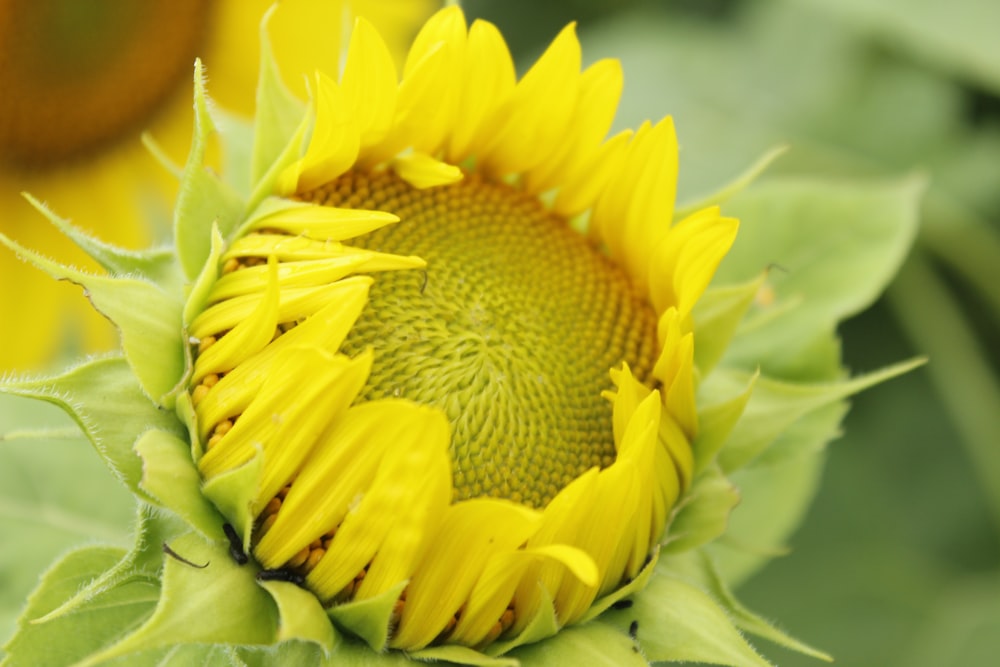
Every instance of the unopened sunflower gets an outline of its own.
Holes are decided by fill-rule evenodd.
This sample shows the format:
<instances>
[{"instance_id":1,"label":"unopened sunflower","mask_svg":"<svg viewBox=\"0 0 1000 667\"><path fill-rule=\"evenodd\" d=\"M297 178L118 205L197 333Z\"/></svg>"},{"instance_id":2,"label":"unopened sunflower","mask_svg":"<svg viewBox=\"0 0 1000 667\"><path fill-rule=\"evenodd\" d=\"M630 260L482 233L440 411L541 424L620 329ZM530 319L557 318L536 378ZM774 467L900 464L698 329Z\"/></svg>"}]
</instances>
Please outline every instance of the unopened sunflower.
<instances>
[{"instance_id":1,"label":"unopened sunflower","mask_svg":"<svg viewBox=\"0 0 1000 667\"><path fill-rule=\"evenodd\" d=\"M367 664L421 659L481 665L586 663L596 656L621 665L673 659L765 665L732 624L809 652L745 610L733 621L734 602L698 547L720 535L737 496L716 459L746 404L753 381L713 402L698 392L764 280L718 292L700 323L695 308L737 233L738 222L713 205L676 217L677 143L670 118L607 137L623 82L618 62L604 59L582 70L580 47L571 24L519 80L498 29L451 6L426 22L399 73L378 31L359 18L340 69L315 71L307 109L288 93L277 74L286 43L266 41L252 145L223 144L245 158L245 181L218 178L203 166L206 143L216 135L200 69L196 73L196 135L177 203L174 248L143 253L120 252L67 229L112 275L101 278L60 266L8 240L7 244L50 273L85 285L93 304L122 330L122 355L87 362L57 379L9 381L5 390L63 403L140 501L140 536L136 549L115 559L67 557L43 581L89 581L26 609L27 623L8 647L14 665L53 649L44 638L125 598L131 613L92 627L87 641L65 648L50 665L137 659L228 664ZM862 386L846 383L814 405L827 404Z\"/></svg>"}]
</instances>

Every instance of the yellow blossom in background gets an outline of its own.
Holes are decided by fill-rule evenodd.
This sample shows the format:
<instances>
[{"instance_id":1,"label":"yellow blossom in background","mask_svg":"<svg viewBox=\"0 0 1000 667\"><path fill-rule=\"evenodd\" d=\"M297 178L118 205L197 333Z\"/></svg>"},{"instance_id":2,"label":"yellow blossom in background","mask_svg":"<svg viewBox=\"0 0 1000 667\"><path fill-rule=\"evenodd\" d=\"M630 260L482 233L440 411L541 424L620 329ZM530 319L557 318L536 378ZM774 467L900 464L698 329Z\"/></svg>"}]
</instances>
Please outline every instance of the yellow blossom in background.
<instances>
[{"instance_id":1,"label":"yellow blossom in background","mask_svg":"<svg viewBox=\"0 0 1000 667\"><path fill-rule=\"evenodd\" d=\"M250 115L254 102L253 90L259 61L258 26L267 0L105 0L97 3L72 0L1 0L0 5L0 185L0 232L14 236L60 260L92 269L95 265L51 226L45 223L20 193L27 191L56 210L72 211L73 223L104 240L135 248L167 237L176 180L140 142L140 133L147 130L169 158L181 164L191 142L190 81L195 56L204 59L217 101L234 113ZM5 327L0 336L0 369L38 367L67 349L108 350L114 339L113 327L78 298L77 289L53 282L7 253L0 258L0 319L8 322L29 312L36 327ZM396 0L388 2L330 0L325 9L329 22L338 26L351 11L370 12L399 52L435 2ZM326 45L337 54L339 33L335 28Z\"/></svg>"}]
</instances>

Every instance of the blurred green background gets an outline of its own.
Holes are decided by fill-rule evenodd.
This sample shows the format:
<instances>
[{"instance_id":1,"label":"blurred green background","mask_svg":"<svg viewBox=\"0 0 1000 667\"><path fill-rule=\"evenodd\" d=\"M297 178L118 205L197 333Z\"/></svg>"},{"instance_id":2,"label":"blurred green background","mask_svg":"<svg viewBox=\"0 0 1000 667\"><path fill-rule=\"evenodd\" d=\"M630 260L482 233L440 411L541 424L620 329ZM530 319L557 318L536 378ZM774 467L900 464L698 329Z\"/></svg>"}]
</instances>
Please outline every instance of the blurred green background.
<instances>
[{"instance_id":1,"label":"blurred green background","mask_svg":"<svg viewBox=\"0 0 1000 667\"><path fill-rule=\"evenodd\" d=\"M830 445L824 481L802 527L788 540L789 553L773 561L737 591L745 603L793 634L833 654L838 665L973 666L998 664L1000 653L1000 193L1000 2L985 0L571 0L543 3L525 0L467 0L467 11L499 24L520 63L530 62L566 22L577 19L586 63L610 55L623 60L626 87L616 126L622 128L672 113L681 143L681 202L715 190L776 144L791 147L764 175L795 173L853 181L922 172L929 179L915 252L883 300L843 326L845 366L857 373L919 354L931 358L927 367L856 397L844 427L845 435ZM772 646L758 646L779 665L820 664Z\"/></svg>"},{"instance_id":2,"label":"blurred green background","mask_svg":"<svg viewBox=\"0 0 1000 667\"><path fill-rule=\"evenodd\" d=\"M675 117L681 145L681 201L696 199L732 179L774 145L791 147L764 175L801 174L853 181L921 173L929 178L916 249L896 281L878 305L843 326L845 365L858 373L920 354L930 357L928 366L857 397L845 424L845 435L830 446L823 484L801 528L788 540L789 553L773 561L738 590L745 604L800 638L834 655L839 666L997 665L1000 646L1000 3L996 0L618 0L464 0L468 15L489 18L501 27L520 63L530 62L567 21L577 20L587 63L610 55L624 61L625 91L617 123L620 129L669 113ZM68 430L64 437L20 437L0 447L1 520L33 525L31 543L0 546L0 638L7 638L22 600L51 556L83 540L127 544L132 504L124 490L114 503L74 483L75 479L112 488L98 458ZM5 397L0 403L5 429L46 421L70 425L44 406ZM758 647L779 665L820 664L772 646ZM49 449L45 464L28 452L41 445ZM46 507L75 507L72 513L54 515Z\"/></svg>"}]
</instances>

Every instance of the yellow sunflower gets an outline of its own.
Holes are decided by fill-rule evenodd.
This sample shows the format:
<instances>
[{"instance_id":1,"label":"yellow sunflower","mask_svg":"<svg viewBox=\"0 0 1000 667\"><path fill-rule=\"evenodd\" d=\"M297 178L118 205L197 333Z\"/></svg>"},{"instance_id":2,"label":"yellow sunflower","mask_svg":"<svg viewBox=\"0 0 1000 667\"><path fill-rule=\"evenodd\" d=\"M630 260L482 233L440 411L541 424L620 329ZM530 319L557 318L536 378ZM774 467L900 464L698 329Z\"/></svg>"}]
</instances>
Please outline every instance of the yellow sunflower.
<instances>
[{"instance_id":1,"label":"yellow sunflower","mask_svg":"<svg viewBox=\"0 0 1000 667\"><path fill-rule=\"evenodd\" d=\"M737 222L712 208L672 221L677 165L676 139L670 118L606 139L622 86L619 63L605 59L582 71L579 41L569 25L519 81L501 34L487 21L468 26L459 7L436 13L418 34L398 81L388 48L373 27L362 19L354 28L342 73L318 70L314 80L310 125L291 142L305 151L270 170L270 192L257 192L254 210L223 237L186 306L186 333L193 339L190 403L182 396L198 467L210 496L236 508L228 517L265 571L302 581L326 605L345 605L392 594L389 646L413 651L438 643L480 648L522 634L541 614L553 614L561 627L585 619L594 605L640 575L655 555L669 515L694 472L691 442L697 433L691 311L736 234ZM234 501L231 487L216 493L217 482L252 464L258 475L249 495Z\"/></svg>"},{"instance_id":2,"label":"yellow sunflower","mask_svg":"<svg viewBox=\"0 0 1000 667\"><path fill-rule=\"evenodd\" d=\"M623 81L618 61L603 59L584 69L574 25L567 26L520 79L501 33L485 20L468 25L460 7L448 7L426 21L398 71L388 44L368 20L356 20L341 62L321 45L329 26L310 3L283 2L267 14L253 128L220 123L199 64L195 73L195 138L180 181L172 248L130 253L72 234L110 273L97 276L53 262L0 234L1 241L52 275L84 284L95 307L119 326L122 354L87 361L56 378L10 379L0 389L61 404L140 502L137 545L129 554L83 549L64 558L44 578L7 649L22 662L45 656L53 637L87 623L86 639L63 645L58 663L92 665L138 652L163 664L182 655L206 664L375 664L434 659L475 665L574 664L598 654L619 665L671 659L765 665L733 625L820 657L738 606L701 547L721 535L738 495L726 478L804 413L873 383L875 378L801 393L772 385L765 401L790 409L742 433L741 448L724 466L717 460L757 381L752 373L723 378L707 411L697 386L724 351L763 280L719 290L697 329L694 309L736 236L738 223L713 206L675 217L677 142L671 118L608 137ZM239 178L222 179L205 166L209 140L217 136L239 159ZM305 105L278 75L303 71L309 50L318 51ZM130 610L112 618L92 616L110 608Z\"/></svg>"},{"instance_id":3,"label":"yellow sunflower","mask_svg":"<svg viewBox=\"0 0 1000 667\"><path fill-rule=\"evenodd\" d=\"M150 155L138 138L147 129L170 158L181 162L190 144L190 70L196 56L202 57L214 82L213 95L231 111L247 115L253 111L253 86L258 64L257 26L269 0L173 0L79 2L75 0L3 0L0 4L0 148L0 230L65 261L90 268L96 265L53 227L44 223L20 193L28 191L57 210L72 211L77 226L107 240L135 248L167 235L170 202L176 192L176 179ZM24 315L27 304L37 328L5 327L0 342L0 369L36 367L70 345L92 350L109 348L114 330L70 289L47 281L37 272L6 254L0 257L0 318L7 322ZM345 5L368 12L397 48L411 39L411 31L429 12L432 2L395 0L388 2L329 0L324 12L335 52Z\"/></svg>"}]
</instances>

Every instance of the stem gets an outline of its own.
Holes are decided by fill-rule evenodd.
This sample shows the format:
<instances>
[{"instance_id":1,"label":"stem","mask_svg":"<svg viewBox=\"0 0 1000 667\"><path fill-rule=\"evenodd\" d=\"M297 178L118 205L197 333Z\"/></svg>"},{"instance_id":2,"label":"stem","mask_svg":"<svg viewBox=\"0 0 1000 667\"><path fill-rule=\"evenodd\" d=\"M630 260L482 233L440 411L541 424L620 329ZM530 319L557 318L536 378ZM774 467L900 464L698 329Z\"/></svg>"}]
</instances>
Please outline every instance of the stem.
<instances>
[{"instance_id":1,"label":"stem","mask_svg":"<svg viewBox=\"0 0 1000 667\"><path fill-rule=\"evenodd\" d=\"M983 351L945 284L938 277L924 254L916 248L887 292L889 305L920 352L929 356L928 372L941 400L951 418L979 478L983 492L1000 535L1000 398L1000 384L992 373Z\"/></svg>"},{"instance_id":2,"label":"stem","mask_svg":"<svg viewBox=\"0 0 1000 667\"><path fill-rule=\"evenodd\" d=\"M993 322L1000 327L1000 268L1000 235L984 221L957 206L952 205L943 197L927 197L919 241L924 248L950 267L981 295L989 306Z\"/></svg>"}]
</instances>

